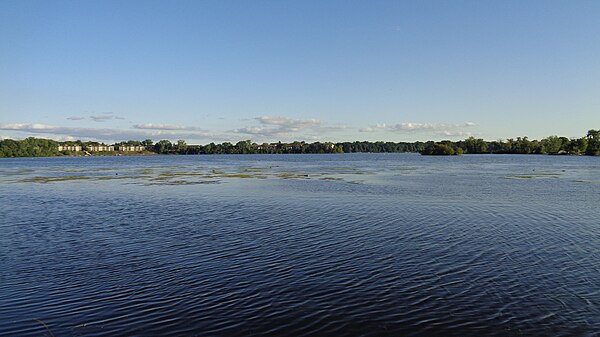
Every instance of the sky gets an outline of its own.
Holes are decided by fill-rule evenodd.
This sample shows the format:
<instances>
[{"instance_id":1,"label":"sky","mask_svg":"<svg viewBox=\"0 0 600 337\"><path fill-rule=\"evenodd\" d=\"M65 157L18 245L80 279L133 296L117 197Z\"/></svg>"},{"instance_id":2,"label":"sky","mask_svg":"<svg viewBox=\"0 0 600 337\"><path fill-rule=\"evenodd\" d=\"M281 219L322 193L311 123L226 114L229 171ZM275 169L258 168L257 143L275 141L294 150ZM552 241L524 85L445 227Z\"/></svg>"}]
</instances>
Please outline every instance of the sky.
<instances>
[{"instance_id":1,"label":"sky","mask_svg":"<svg viewBox=\"0 0 600 337\"><path fill-rule=\"evenodd\" d=\"M61 140L93 140L107 142L152 139L186 140L190 144L246 140L258 142L295 141L395 141L460 140L471 136L491 140L528 136L531 140L553 135L581 138L590 129L600 129L600 1L535 0L411 1L288 1L173 0L169 1L72 1L0 0L0 138L22 139L31 136Z\"/></svg>"}]
</instances>

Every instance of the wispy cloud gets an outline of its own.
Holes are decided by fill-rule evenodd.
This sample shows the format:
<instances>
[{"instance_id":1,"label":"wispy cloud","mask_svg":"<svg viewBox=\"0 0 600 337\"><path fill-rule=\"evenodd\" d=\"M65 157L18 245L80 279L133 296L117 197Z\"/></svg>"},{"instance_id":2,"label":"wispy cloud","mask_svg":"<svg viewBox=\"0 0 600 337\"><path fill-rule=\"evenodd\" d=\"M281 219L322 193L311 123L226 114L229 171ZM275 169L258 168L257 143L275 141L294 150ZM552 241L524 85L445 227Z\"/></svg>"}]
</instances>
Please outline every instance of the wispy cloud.
<instances>
[{"instance_id":1,"label":"wispy cloud","mask_svg":"<svg viewBox=\"0 0 600 337\"><path fill-rule=\"evenodd\" d=\"M359 129L359 132L374 132L380 130L385 130L387 127L385 123L382 123L374 125L368 127Z\"/></svg>"},{"instance_id":2,"label":"wispy cloud","mask_svg":"<svg viewBox=\"0 0 600 337\"><path fill-rule=\"evenodd\" d=\"M398 133L405 132L413 133L422 132L443 136L457 136L470 135L471 133L460 131L463 129L476 126L476 123L470 122L457 124L441 123L425 123L406 122L392 125L388 125L384 123L374 125L358 130L361 132L374 132L379 131L400 132Z\"/></svg>"},{"instance_id":3,"label":"wispy cloud","mask_svg":"<svg viewBox=\"0 0 600 337\"><path fill-rule=\"evenodd\" d=\"M392 131L412 131L445 130L461 128L465 128L475 126L475 123L471 122L460 124L435 123L413 123L409 122L407 123L402 123L394 125L389 128Z\"/></svg>"},{"instance_id":4,"label":"wispy cloud","mask_svg":"<svg viewBox=\"0 0 600 337\"><path fill-rule=\"evenodd\" d=\"M122 120L125 118L117 115L116 115L112 112L103 112L103 113L90 116L90 119L96 122L106 122L104 121L115 119Z\"/></svg>"},{"instance_id":5,"label":"wispy cloud","mask_svg":"<svg viewBox=\"0 0 600 337\"><path fill-rule=\"evenodd\" d=\"M79 120L83 120L86 118L82 116L71 116L66 118L69 120L75 120L75 121Z\"/></svg>"},{"instance_id":6,"label":"wispy cloud","mask_svg":"<svg viewBox=\"0 0 600 337\"><path fill-rule=\"evenodd\" d=\"M262 124L269 125L276 125L285 128L302 128L321 124L321 121L317 119L291 119L286 117L274 116L261 116L261 117L254 118Z\"/></svg>"},{"instance_id":7,"label":"wispy cloud","mask_svg":"<svg viewBox=\"0 0 600 337\"><path fill-rule=\"evenodd\" d=\"M154 139L224 139L224 135L212 134L207 131L193 130L154 130L132 129L94 128L83 128L56 126L43 124L0 124L0 130L19 132L36 135L52 135L62 137L69 137L79 139L91 139L107 141L137 139L139 140L148 138Z\"/></svg>"},{"instance_id":8,"label":"wispy cloud","mask_svg":"<svg viewBox=\"0 0 600 337\"><path fill-rule=\"evenodd\" d=\"M353 128L352 127L345 125L335 125L323 126L321 125L316 128L317 131L322 132L337 132L346 130L350 130Z\"/></svg>"},{"instance_id":9,"label":"wispy cloud","mask_svg":"<svg viewBox=\"0 0 600 337\"><path fill-rule=\"evenodd\" d=\"M270 137L286 135L313 128L320 126L321 121L317 119L293 119L285 117L275 116L260 116L253 119L257 121L263 126L249 126L233 130L231 132L252 135L257 135L266 137Z\"/></svg>"},{"instance_id":10,"label":"wispy cloud","mask_svg":"<svg viewBox=\"0 0 600 337\"><path fill-rule=\"evenodd\" d=\"M434 133L439 136L452 137L468 137L473 136L473 132L457 131L445 130L441 130L441 131Z\"/></svg>"},{"instance_id":11,"label":"wispy cloud","mask_svg":"<svg viewBox=\"0 0 600 337\"><path fill-rule=\"evenodd\" d=\"M173 130L194 131L207 131L203 129L198 127L192 126L175 125L169 124L159 124L148 123L144 124L137 124L132 127L136 129L149 130Z\"/></svg>"}]
</instances>

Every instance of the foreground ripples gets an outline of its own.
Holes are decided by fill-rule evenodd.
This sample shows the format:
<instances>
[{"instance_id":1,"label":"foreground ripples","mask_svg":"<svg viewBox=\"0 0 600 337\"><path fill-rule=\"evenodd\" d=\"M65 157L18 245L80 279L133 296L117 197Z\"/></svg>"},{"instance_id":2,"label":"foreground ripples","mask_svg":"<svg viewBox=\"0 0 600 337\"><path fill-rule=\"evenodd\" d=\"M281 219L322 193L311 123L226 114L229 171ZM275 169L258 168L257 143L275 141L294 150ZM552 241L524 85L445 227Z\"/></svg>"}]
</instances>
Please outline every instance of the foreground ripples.
<instances>
[{"instance_id":1,"label":"foreground ripples","mask_svg":"<svg viewBox=\"0 0 600 337\"><path fill-rule=\"evenodd\" d=\"M541 163L521 162L517 168L506 168L515 159L497 162L469 158L472 166L459 169L446 163L434 163L420 173L396 174L397 166L418 167L420 157L383 158L369 154L342 164L372 172L376 166L389 173L376 175L359 184L337 181L286 179L247 180L218 185L139 185L81 181L56 184L5 184L3 194L0 251L0 336L106 336L295 335L380 336L384 335L497 336L541 335L552 336L594 336L600 333L600 245L598 194L590 184L577 183L570 177L554 179L502 179ZM578 173L595 180L599 169L592 167ZM304 163L278 163L291 172ZM344 157L333 157L332 161L345 161Z\"/></svg>"}]
</instances>

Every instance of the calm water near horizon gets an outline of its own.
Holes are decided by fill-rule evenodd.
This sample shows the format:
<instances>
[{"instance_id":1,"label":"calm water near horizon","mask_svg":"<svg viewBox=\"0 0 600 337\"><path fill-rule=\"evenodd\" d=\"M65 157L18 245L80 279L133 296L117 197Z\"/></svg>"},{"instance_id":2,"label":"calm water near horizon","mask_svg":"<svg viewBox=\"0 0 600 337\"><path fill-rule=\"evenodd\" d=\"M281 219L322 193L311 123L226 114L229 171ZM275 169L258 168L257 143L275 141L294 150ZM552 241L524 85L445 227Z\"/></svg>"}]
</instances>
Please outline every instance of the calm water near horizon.
<instances>
[{"instance_id":1,"label":"calm water near horizon","mask_svg":"<svg viewBox=\"0 0 600 337\"><path fill-rule=\"evenodd\" d=\"M492 155L467 155L459 157L428 157L412 154L346 154L342 155L251 155L29 158L0 159L0 336L315 336L600 336L600 157Z\"/></svg>"}]
</instances>

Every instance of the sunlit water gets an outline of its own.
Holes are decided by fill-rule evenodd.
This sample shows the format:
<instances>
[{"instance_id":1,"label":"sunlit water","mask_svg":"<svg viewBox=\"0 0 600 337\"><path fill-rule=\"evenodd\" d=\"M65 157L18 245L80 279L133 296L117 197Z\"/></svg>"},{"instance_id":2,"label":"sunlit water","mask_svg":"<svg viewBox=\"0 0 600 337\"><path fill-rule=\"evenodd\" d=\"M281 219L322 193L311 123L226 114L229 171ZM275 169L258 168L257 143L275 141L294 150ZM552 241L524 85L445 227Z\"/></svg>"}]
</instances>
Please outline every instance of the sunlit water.
<instances>
[{"instance_id":1,"label":"sunlit water","mask_svg":"<svg viewBox=\"0 0 600 337\"><path fill-rule=\"evenodd\" d=\"M485 335L596 336L600 333L600 158L582 157L486 155L454 157L426 157L403 154L350 154L342 155L263 155L44 158L0 159L0 336L245 336L252 335L307 336L312 335L363 336L481 336Z\"/></svg>"}]
</instances>

